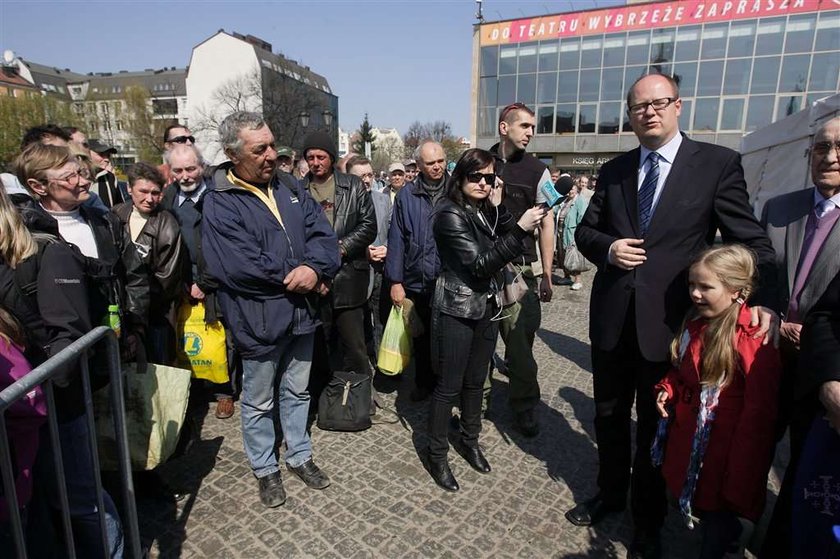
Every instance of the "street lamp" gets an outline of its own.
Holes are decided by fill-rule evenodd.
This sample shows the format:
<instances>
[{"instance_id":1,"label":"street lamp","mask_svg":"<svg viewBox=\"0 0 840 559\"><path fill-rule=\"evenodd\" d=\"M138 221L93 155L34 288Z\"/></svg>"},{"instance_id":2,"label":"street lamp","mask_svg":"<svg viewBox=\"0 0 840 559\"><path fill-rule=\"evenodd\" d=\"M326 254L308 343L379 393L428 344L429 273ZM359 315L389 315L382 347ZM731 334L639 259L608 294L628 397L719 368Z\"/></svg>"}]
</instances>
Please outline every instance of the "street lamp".
<instances>
[{"instance_id":1,"label":"street lamp","mask_svg":"<svg viewBox=\"0 0 840 559\"><path fill-rule=\"evenodd\" d=\"M322 113L325 125L330 130L333 117L333 112L329 109L325 109Z\"/></svg>"},{"instance_id":2,"label":"street lamp","mask_svg":"<svg viewBox=\"0 0 840 559\"><path fill-rule=\"evenodd\" d=\"M298 116L300 123L303 128L307 128L310 120L310 113L307 111L302 111Z\"/></svg>"}]
</instances>

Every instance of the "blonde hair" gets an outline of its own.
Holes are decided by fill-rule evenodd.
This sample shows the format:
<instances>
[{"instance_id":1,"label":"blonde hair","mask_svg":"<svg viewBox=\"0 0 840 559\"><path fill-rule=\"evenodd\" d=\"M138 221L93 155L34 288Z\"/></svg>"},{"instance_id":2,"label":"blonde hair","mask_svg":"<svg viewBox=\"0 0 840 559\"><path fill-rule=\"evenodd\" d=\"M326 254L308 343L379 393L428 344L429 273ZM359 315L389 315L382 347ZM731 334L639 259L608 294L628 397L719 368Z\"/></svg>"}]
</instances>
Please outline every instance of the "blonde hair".
<instances>
[{"instance_id":1,"label":"blonde hair","mask_svg":"<svg viewBox=\"0 0 840 559\"><path fill-rule=\"evenodd\" d=\"M700 374L701 385L708 386L712 385L725 386L731 382L738 363L738 356L735 337L741 304L748 299L753 290L756 278L756 266L754 254L744 246L739 244L730 244L708 249L696 257L690 268L701 265L705 266L726 288L739 294L738 300L718 316L708 320L708 324L703 337L703 351ZM680 359L680 339L688 321L697 317L696 311L692 309L685 318L679 334L671 344L671 360L677 367Z\"/></svg>"},{"instance_id":2,"label":"blonde hair","mask_svg":"<svg viewBox=\"0 0 840 559\"><path fill-rule=\"evenodd\" d=\"M27 181L33 179L45 184L49 179L46 172L52 169L59 169L72 160L78 160L67 146L57 146L35 143L28 146L19 154L14 163L17 176L21 183L36 200L40 200L42 196L31 188Z\"/></svg>"},{"instance_id":3,"label":"blonde hair","mask_svg":"<svg viewBox=\"0 0 840 559\"><path fill-rule=\"evenodd\" d=\"M24 224L22 218L4 188L0 188L0 258L14 270L20 262L37 253L38 248L35 240Z\"/></svg>"},{"instance_id":4,"label":"blonde hair","mask_svg":"<svg viewBox=\"0 0 840 559\"><path fill-rule=\"evenodd\" d=\"M24 347L26 338L23 328L16 318L3 307L0 305L0 340L7 344L14 343L20 347Z\"/></svg>"}]
</instances>

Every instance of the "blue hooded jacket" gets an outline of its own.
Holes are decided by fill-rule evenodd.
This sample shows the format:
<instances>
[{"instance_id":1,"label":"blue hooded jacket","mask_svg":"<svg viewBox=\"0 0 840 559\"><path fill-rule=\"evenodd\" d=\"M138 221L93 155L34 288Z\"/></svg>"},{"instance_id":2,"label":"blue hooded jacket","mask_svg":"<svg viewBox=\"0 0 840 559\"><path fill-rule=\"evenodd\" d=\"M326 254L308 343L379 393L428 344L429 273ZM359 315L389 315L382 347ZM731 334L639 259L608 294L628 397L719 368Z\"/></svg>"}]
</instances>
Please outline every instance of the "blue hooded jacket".
<instances>
[{"instance_id":1,"label":"blue hooded jacket","mask_svg":"<svg viewBox=\"0 0 840 559\"><path fill-rule=\"evenodd\" d=\"M287 274L300 265L305 265L313 269L321 280L332 280L340 266L338 241L319 205L290 175L278 172L272 179L273 195L283 221L282 226L264 202L251 192L230 182L226 175L232 165L228 161L209 173L209 191L205 194L202 224L202 254L207 270L219 283L218 297L226 327L233 337L235 345L244 358L253 359L269 354L283 336L312 333L319 324L317 316L318 295L313 293L305 295L286 291L283 281Z\"/></svg>"}]
</instances>

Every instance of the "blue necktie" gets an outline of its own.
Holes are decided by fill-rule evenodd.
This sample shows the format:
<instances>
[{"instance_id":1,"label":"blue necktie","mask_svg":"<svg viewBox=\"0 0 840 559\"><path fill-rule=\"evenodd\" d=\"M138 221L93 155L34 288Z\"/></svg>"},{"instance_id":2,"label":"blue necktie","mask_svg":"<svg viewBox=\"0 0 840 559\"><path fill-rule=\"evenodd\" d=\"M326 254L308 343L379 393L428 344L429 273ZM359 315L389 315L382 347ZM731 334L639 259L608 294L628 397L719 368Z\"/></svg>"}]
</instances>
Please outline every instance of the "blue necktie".
<instances>
[{"instance_id":1,"label":"blue necktie","mask_svg":"<svg viewBox=\"0 0 840 559\"><path fill-rule=\"evenodd\" d=\"M659 177L659 154L655 152L651 152L646 159L650 163L649 168L642 185L638 193L639 220L641 236L645 236L649 227L652 213L652 205Z\"/></svg>"}]
</instances>

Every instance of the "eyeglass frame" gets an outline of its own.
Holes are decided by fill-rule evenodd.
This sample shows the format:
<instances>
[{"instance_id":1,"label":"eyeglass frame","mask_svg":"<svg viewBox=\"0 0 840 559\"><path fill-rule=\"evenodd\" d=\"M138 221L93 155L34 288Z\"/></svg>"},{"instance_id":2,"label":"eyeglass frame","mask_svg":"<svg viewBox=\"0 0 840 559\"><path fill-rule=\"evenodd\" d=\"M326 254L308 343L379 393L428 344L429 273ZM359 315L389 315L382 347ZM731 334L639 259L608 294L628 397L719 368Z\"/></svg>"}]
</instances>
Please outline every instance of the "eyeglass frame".
<instances>
[{"instance_id":1,"label":"eyeglass frame","mask_svg":"<svg viewBox=\"0 0 840 559\"><path fill-rule=\"evenodd\" d=\"M664 97L662 98L658 98L648 102L638 103L632 105L628 105L627 110L628 114L638 116L644 115L647 111L648 107L652 107L656 113L660 113L681 99L680 97ZM665 105L659 108L656 107L655 104L663 101L668 101Z\"/></svg>"},{"instance_id":2,"label":"eyeglass frame","mask_svg":"<svg viewBox=\"0 0 840 559\"><path fill-rule=\"evenodd\" d=\"M484 179L485 184L491 187L495 186L496 179L498 175L495 173L488 173L473 172L465 174L466 181L472 184L480 184L482 179ZM479 180L473 180L477 176Z\"/></svg>"},{"instance_id":3,"label":"eyeglass frame","mask_svg":"<svg viewBox=\"0 0 840 559\"><path fill-rule=\"evenodd\" d=\"M813 153L819 156L824 157L828 155L832 150L837 152L840 157L840 141L822 141L820 142L816 142L812 145L811 149Z\"/></svg>"},{"instance_id":4,"label":"eyeglass frame","mask_svg":"<svg viewBox=\"0 0 840 559\"><path fill-rule=\"evenodd\" d=\"M188 140L193 146L195 143L195 137L191 135L180 135L173 138L167 140L167 143L173 143L186 144Z\"/></svg>"},{"instance_id":5,"label":"eyeglass frame","mask_svg":"<svg viewBox=\"0 0 840 559\"><path fill-rule=\"evenodd\" d=\"M90 181L90 171L81 165L77 170L64 176L55 178L48 178L47 183L54 181L61 181L66 182L70 186L74 188L79 186L82 179ZM71 179L75 178L75 184Z\"/></svg>"}]
</instances>

